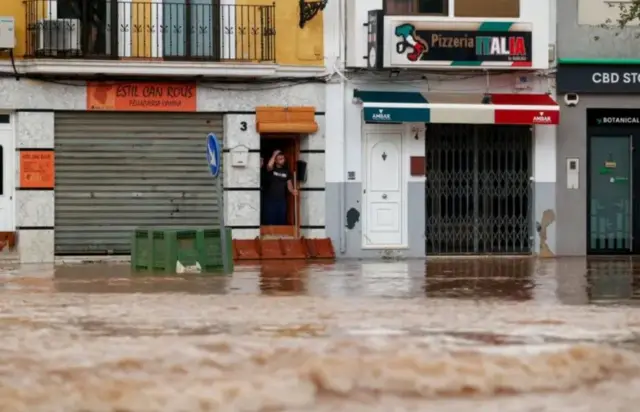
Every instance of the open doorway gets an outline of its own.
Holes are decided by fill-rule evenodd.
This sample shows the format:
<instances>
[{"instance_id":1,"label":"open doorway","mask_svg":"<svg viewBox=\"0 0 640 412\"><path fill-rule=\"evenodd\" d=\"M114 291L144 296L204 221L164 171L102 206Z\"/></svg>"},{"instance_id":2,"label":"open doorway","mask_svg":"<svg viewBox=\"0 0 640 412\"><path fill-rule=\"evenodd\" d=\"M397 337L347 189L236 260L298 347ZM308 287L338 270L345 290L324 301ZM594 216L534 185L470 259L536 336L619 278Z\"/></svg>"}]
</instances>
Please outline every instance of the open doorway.
<instances>
[{"instance_id":1,"label":"open doorway","mask_svg":"<svg viewBox=\"0 0 640 412\"><path fill-rule=\"evenodd\" d=\"M296 180L297 174L297 163L299 159L299 135L262 135L260 154L263 160L265 169L268 162L275 150L281 151L285 156L287 168L294 177L294 187L298 187ZM261 214L261 234L277 234L295 236L299 231L300 221L299 217L300 203L300 195L296 201L293 195L287 194L287 225L278 230L273 227L266 229L264 209L264 196L261 196L261 202L260 206ZM261 173L261 188L265 189L264 173Z\"/></svg>"}]
</instances>

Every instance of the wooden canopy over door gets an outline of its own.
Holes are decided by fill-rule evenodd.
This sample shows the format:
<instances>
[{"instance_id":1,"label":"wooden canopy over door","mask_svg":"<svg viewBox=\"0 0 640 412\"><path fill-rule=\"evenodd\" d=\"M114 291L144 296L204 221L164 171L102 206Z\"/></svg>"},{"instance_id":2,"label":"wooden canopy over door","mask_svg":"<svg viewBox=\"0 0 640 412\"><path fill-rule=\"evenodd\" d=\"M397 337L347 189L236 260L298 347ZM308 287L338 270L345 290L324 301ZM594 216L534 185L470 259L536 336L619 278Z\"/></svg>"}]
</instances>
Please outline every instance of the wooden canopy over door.
<instances>
[{"instance_id":1,"label":"wooden canopy over door","mask_svg":"<svg viewBox=\"0 0 640 412\"><path fill-rule=\"evenodd\" d=\"M269 133L278 133L309 134L314 133L318 130L318 126L315 120L315 108L311 106L307 107L292 107L272 106L256 107L256 125L258 133L262 134Z\"/></svg>"}]
</instances>

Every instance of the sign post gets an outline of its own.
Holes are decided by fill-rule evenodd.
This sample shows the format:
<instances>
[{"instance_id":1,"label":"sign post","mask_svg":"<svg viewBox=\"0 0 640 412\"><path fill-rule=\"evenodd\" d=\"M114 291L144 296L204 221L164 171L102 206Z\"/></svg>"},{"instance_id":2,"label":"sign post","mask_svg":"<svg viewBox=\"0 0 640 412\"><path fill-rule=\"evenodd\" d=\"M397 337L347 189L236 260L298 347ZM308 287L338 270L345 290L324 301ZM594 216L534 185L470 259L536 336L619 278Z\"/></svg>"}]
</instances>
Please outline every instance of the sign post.
<instances>
[{"instance_id":1,"label":"sign post","mask_svg":"<svg viewBox=\"0 0 640 412\"><path fill-rule=\"evenodd\" d=\"M223 265L224 274L229 274L229 262L227 261L229 245L227 243L226 231L224 214L223 193L223 186L219 177L221 164L221 158L222 148L215 134L211 133L207 136L207 159L209 168L215 182L218 199L219 211L219 216L220 236Z\"/></svg>"}]
</instances>

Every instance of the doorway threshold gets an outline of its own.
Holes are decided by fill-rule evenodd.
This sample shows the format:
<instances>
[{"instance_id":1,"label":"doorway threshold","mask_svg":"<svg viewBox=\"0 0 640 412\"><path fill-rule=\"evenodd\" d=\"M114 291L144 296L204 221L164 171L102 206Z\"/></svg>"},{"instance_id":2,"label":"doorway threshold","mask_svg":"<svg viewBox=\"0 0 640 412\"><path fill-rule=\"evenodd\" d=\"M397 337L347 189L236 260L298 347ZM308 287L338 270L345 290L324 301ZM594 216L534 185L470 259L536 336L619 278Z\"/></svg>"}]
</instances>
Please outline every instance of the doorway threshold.
<instances>
[{"instance_id":1,"label":"doorway threshold","mask_svg":"<svg viewBox=\"0 0 640 412\"><path fill-rule=\"evenodd\" d=\"M296 226L292 225L261 225L260 228L260 238L290 238L299 237L299 230L300 229L296 230Z\"/></svg>"}]
</instances>

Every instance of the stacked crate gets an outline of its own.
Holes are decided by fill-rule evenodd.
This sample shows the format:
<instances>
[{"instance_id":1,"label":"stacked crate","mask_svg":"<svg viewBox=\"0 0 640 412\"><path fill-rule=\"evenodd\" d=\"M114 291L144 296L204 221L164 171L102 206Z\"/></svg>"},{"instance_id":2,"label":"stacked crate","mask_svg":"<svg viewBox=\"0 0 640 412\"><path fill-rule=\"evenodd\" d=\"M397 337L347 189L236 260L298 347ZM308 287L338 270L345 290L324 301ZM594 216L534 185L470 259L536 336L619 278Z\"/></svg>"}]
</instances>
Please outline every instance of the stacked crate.
<instances>
[{"instance_id":1,"label":"stacked crate","mask_svg":"<svg viewBox=\"0 0 640 412\"><path fill-rule=\"evenodd\" d=\"M138 271L161 273L223 273L223 259L227 259L229 269L233 271L232 237L230 229L226 229L227 247L227 253L223 257L220 230L216 229L169 229L146 228L142 229L136 229L132 235L131 264L133 271Z\"/></svg>"}]
</instances>

